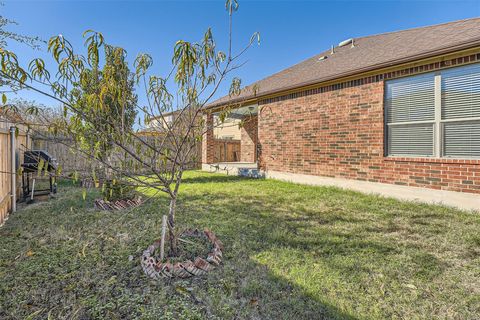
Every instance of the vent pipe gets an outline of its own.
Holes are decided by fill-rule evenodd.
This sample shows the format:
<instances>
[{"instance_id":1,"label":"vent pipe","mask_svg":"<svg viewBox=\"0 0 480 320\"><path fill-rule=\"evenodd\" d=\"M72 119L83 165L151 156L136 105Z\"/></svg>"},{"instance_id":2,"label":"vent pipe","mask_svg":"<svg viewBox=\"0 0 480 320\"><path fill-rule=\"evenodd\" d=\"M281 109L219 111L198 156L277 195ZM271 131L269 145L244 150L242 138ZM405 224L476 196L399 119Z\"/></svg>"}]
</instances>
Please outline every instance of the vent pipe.
<instances>
[{"instance_id":1,"label":"vent pipe","mask_svg":"<svg viewBox=\"0 0 480 320\"><path fill-rule=\"evenodd\" d=\"M349 39L343 41L338 44L339 47L345 46L349 44L352 44L352 48L354 45L354 40L353 38L349 38Z\"/></svg>"}]
</instances>

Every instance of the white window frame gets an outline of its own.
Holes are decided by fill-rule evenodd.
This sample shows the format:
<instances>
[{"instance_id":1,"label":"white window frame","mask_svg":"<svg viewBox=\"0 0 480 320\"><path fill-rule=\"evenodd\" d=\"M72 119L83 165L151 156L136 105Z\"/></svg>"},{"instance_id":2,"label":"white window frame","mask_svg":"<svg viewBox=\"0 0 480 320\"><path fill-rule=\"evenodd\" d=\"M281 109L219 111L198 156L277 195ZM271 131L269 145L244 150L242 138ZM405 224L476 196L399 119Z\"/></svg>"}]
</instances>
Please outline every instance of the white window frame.
<instances>
[{"instance_id":1,"label":"white window frame","mask_svg":"<svg viewBox=\"0 0 480 320\"><path fill-rule=\"evenodd\" d=\"M398 158L398 157L421 158L431 158L435 157L436 153L435 147L436 131L436 127L437 105L434 105L435 111L434 118L431 120L407 121L403 121L395 122L388 123L387 104L387 82L392 81L397 81L401 79L406 79L419 76L428 76L429 74L433 75L433 72L426 72L428 73L419 74L411 76L407 76L393 79L385 81L384 90L384 124L385 128L384 133L384 155L387 157ZM397 126L402 127L416 125L421 125L424 124L428 124L432 125L433 129L432 146L432 155L418 154L389 154L390 150L389 141L389 128ZM436 78L434 78L434 98L438 97L437 96ZM440 97L440 105L441 103L441 95ZM440 88L441 91L441 85Z\"/></svg>"},{"instance_id":2,"label":"white window frame","mask_svg":"<svg viewBox=\"0 0 480 320\"><path fill-rule=\"evenodd\" d=\"M384 105L384 123L385 127L384 134L384 148L386 157L399 158L397 157L408 158L427 158L450 159L468 160L473 159L475 160L480 159L480 157L450 156L444 154L444 124L449 123L463 123L480 122L480 117L459 118L449 119L442 119L442 70L434 72L434 100L435 113L434 120L400 122L388 123L386 105L386 90L385 88ZM388 137L388 128L391 126L414 125L417 124L433 124L433 156L427 155L395 154L393 155L389 154ZM468 65L478 64L480 63L474 63ZM459 66L455 68L460 68L463 66ZM453 68L444 69L444 70L453 69ZM401 78L391 79L396 80ZM402 78L408 78L408 76ZM385 83L390 80L386 80ZM428 74L433 72L428 72Z\"/></svg>"}]
</instances>

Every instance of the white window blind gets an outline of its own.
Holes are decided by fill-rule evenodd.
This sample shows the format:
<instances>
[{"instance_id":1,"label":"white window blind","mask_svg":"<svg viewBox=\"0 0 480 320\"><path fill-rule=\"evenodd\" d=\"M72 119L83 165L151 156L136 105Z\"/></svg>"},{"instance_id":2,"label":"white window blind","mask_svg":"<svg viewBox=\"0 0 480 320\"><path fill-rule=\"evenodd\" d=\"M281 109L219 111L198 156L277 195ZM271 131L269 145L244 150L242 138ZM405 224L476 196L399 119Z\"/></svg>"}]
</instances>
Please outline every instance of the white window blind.
<instances>
[{"instance_id":1,"label":"white window blind","mask_svg":"<svg viewBox=\"0 0 480 320\"><path fill-rule=\"evenodd\" d=\"M398 155L419 155L432 156L434 151L433 146L433 124L415 124L411 125L393 126L389 127L388 138L389 150L391 154Z\"/></svg>"},{"instance_id":2,"label":"white window blind","mask_svg":"<svg viewBox=\"0 0 480 320\"><path fill-rule=\"evenodd\" d=\"M442 72L442 120L451 119L480 117L480 65L474 65L453 69Z\"/></svg>"},{"instance_id":3,"label":"white window blind","mask_svg":"<svg viewBox=\"0 0 480 320\"><path fill-rule=\"evenodd\" d=\"M453 68L433 73L387 81L385 99L386 145L387 155L396 156L433 156L463 158L480 158L480 63Z\"/></svg>"},{"instance_id":4,"label":"white window blind","mask_svg":"<svg viewBox=\"0 0 480 320\"><path fill-rule=\"evenodd\" d=\"M442 73L442 107L443 145L443 155L449 157L464 157L462 158L480 157L480 64L475 64L467 66L448 70Z\"/></svg>"},{"instance_id":5,"label":"white window blind","mask_svg":"<svg viewBox=\"0 0 480 320\"><path fill-rule=\"evenodd\" d=\"M480 122L452 123L444 123L444 155L450 157L480 157Z\"/></svg>"},{"instance_id":6,"label":"white window blind","mask_svg":"<svg viewBox=\"0 0 480 320\"><path fill-rule=\"evenodd\" d=\"M386 84L386 99L385 103L386 111L387 137L387 149L389 155L430 156L432 156L434 151L434 139L435 101L435 91L434 74L428 74L388 81Z\"/></svg>"}]
</instances>

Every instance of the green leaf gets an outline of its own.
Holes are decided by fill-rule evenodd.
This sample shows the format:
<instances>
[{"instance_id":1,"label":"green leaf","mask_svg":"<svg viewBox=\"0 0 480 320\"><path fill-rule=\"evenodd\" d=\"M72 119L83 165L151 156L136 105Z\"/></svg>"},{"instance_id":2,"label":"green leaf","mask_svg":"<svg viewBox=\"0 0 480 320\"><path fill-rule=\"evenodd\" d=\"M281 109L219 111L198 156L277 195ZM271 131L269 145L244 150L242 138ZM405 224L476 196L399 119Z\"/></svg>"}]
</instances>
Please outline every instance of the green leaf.
<instances>
[{"instance_id":1,"label":"green leaf","mask_svg":"<svg viewBox=\"0 0 480 320\"><path fill-rule=\"evenodd\" d=\"M40 176L45 163L44 159L42 158L40 158L38 165L37 171L37 175Z\"/></svg>"},{"instance_id":2,"label":"green leaf","mask_svg":"<svg viewBox=\"0 0 480 320\"><path fill-rule=\"evenodd\" d=\"M257 44L260 45L260 33L258 32L256 32L251 36L250 43L252 43L256 40L255 39L257 40Z\"/></svg>"},{"instance_id":3,"label":"green leaf","mask_svg":"<svg viewBox=\"0 0 480 320\"><path fill-rule=\"evenodd\" d=\"M61 176L62 170L62 166L60 165L58 165L56 172L57 175L60 176Z\"/></svg>"},{"instance_id":4,"label":"green leaf","mask_svg":"<svg viewBox=\"0 0 480 320\"><path fill-rule=\"evenodd\" d=\"M79 176L77 171L76 170L73 174L73 181L74 183L78 181L78 176Z\"/></svg>"},{"instance_id":5,"label":"green leaf","mask_svg":"<svg viewBox=\"0 0 480 320\"><path fill-rule=\"evenodd\" d=\"M47 176L48 174L48 167L49 165L48 160L45 165L44 174L44 176Z\"/></svg>"},{"instance_id":6,"label":"green leaf","mask_svg":"<svg viewBox=\"0 0 480 320\"><path fill-rule=\"evenodd\" d=\"M86 188L83 188L82 191L82 196L83 200L86 200Z\"/></svg>"},{"instance_id":7,"label":"green leaf","mask_svg":"<svg viewBox=\"0 0 480 320\"><path fill-rule=\"evenodd\" d=\"M5 104L6 104L7 100L6 94L4 92L2 95L2 103Z\"/></svg>"},{"instance_id":8,"label":"green leaf","mask_svg":"<svg viewBox=\"0 0 480 320\"><path fill-rule=\"evenodd\" d=\"M230 15L234 12L238 10L239 6L239 5L237 0L227 0L225 4L226 10L228 11Z\"/></svg>"}]
</instances>

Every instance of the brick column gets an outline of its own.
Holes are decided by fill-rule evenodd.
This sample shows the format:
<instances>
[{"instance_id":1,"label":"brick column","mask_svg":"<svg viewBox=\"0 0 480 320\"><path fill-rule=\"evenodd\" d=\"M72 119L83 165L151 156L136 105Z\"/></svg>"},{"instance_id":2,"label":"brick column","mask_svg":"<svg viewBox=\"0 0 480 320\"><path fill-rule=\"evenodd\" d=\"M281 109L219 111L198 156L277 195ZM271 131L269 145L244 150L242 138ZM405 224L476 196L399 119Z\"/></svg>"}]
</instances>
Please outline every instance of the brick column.
<instances>
[{"instance_id":1,"label":"brick column","mask_svg":"<svg viewBox=\"0 0 480 320\"><path fill-rule=\"evenodd\" d=\"M203 135L202 140L202 163L209 164L214 162L214 138L213 125L214 123L213 118L213 114L209 113L203 116L204 124L206 131Z\"/></svg>"},{"instance_id":2,"label":"brick column","mask_svg":"<svg viewBox=\"0 0 480 320\"><path fill-rule=\"evenodd\" d=\"M256 149L258 138L258 116L250 116L244 120L243 126L241 130L241 153L240 162L257 162L257 154Z\"/></svg>"}]
</instances>

